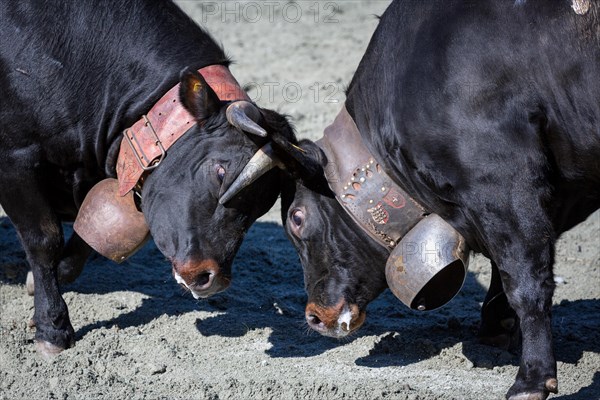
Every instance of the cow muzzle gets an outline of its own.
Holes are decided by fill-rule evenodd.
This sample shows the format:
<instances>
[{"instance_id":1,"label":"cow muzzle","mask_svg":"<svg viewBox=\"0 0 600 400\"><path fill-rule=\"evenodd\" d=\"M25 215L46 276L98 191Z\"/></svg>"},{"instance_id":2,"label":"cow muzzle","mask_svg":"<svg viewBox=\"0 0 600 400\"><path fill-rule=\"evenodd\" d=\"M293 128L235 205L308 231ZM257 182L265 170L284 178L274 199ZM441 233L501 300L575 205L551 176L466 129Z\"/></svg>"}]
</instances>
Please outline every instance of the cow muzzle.
<instances>
[{"instance_id":1,"label":"cow muzzle","mask_svg":"<svg viewBox=\"0 0 600 400\"><path fill-rule=\"evenodd\" d=\"M422 311L435 309L442 306L452 299L460 290L465 280L468 264L469 250L463 237L437 214L430 214L414 226L401 240L391 253L386 263L386 278L388 285L395 296L410 308Z\"/></svg>"},{"instance_id":2,"label":"cow muzzle","mask_svg":"<svg viewBox=\"0 0 600 400\"><path fill-rule=\"evenodd\" d=\"M209 297L228 288L231 282L231 278L223 274L217 262L211 259L208 259L197 262L189 261L183 263L173 262L173 274L177 282L183 287L191 292L196 299Z\"/></svg>"},{"instance_id":3,"label":"cow muzzle","mask_svg":"<svg viewBox=\"0 0 600 400\"><path fill-rule=\"evenodd\" d=\"M325 307L311 302L306 306L305 315L309 327L323 335L337 338L341 338L347 336L358 329L364 322L366 317L366 313L360 310L358 306L354 304L349 304L343 299L333 306Z\"/></svg>"},{"instance_id":4,"label":"cow muzzle","mask_svg":"<svg viewBox=\"0 0 600 400\"><path fill-rule=\"evenodd\" d=\"M122 262L139 250L151 236L143 214L136 208L133 191L128 192L125 196L120 196L118 192L118 180L109 177L95 185L87 194L81 206L73 226L76 233L98 253L118 263Z\"/></svg>"}]
</instances>

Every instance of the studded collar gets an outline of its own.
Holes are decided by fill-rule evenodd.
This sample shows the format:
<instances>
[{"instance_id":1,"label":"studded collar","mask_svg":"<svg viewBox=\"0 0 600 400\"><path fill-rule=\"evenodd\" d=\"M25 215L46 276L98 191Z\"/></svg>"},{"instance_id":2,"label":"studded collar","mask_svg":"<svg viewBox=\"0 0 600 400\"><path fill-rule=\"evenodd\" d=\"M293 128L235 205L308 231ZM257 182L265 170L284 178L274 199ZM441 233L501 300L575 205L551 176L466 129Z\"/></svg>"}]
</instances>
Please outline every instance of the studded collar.
<instances>
[{"instance_id":1,"label":"studded collar","mask_svg":"<svg viewBox=\"0 0 600 400\"><path fill-rule=\"evenodd\" d=\"M361 228L380 244L390 250L394 249L402 237L418 223L427 214L424 208L407 194L400 186L396 184L384 170L382 166L368 150L364 144L357 126L344 106L332 124L325 129L324 137L317 142L327 156L328 162L325 171L327 180L339 203Z\"/></svg>"}]
</instances>

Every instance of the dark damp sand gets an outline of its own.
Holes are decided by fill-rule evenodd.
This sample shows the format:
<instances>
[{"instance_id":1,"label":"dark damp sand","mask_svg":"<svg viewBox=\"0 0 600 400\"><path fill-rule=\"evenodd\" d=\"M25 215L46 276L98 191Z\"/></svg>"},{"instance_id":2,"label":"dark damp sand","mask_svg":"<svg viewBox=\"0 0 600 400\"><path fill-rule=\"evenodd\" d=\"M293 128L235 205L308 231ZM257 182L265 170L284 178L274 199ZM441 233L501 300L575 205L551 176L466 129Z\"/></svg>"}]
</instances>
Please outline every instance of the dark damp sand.
<instances>
[{"instance_id":1,"label":"dark damp sand","mask_svg":"<svg viewBox=\"0 0 600 400\"><path fill-rule=\"evenodd\" d=\"M0 400L31 399L341 399L481 400L503 398L517 371L518 358L510 353L478 344L475 336L480 308L489 279L489 265L483 257L474 257L466 284L459 296L439 311L423 314L409 310L387 292L369 306L366 325L352 337L341 342L310 332L302 318L306 298L297 257L281 231L278 206L253 227L235 262L233 286L225 293L199 302L181 290L170 275L170 267L152 244L121 266L99 257L93 258L78 281L63 288L77 338L77 345L49 363L36 356L27 323L33 312L33 299L25 294L25 260L9 220L2 218L0 228ZM231 69L240 82L254 88L250 92L260 105L272 107L292 116L301 137L318 138L340 108L344 91L367 45L377 22L373 15L382 13L389 1L285 2L242 2L212 3L202 9L198 1L179 1L196 20L203 22L237 62ZM596 214L563 237L558 245L556 273L562 282L557 285L553 315L560 395L553 398L568 400L600 399L600 216Z\"/></svg>"}]
</instances>

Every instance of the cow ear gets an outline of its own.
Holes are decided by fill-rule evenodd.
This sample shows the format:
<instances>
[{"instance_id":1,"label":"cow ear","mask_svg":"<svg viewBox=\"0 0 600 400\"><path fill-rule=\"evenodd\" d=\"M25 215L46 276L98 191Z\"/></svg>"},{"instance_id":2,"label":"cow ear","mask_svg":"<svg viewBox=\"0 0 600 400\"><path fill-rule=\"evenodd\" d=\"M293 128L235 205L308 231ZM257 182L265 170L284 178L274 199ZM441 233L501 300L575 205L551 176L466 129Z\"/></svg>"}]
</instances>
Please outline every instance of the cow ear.
<instances>
[{"instance_id":1,"label":"cow ear","mask_svg":"<svg viewBox=\"0 0 600 400\"><path fill-rule=\"evenodd\" d=\"M192 69L188 67L181 72L180 77L180 86L179 93L180 101L184 106L197 120L201 121L206 119L210 116L219 111L221 103L217 95L198 71Z\"/></svg>"},{"instance_id":2,"label":"cow ear","mask_svg":"<svg viewBox=\"0 0 600 400\"><path fill-rule=\"evenodd\" d=\"M313 142L309 140L302 140L297 144L287 141L283 141L283 143L277 143L278 147L281 147L285 155L281 159L287 170L298 178L308 178L321 173L327 162L324 152ZM274 137L274 142L278 142Z\"/></svg>"},{"instance_id":3,"label":"cow ear","mask_svg":"<svg viewBox=\"0 0 600 400\"><path fill-rule=\"evenodd\" d=\"M294 178L302 181L304 185L323 194L329 195L330 191L326 180L326 176L325 172L328 161L326 156L322 149L315 143L309 140L302 140L296 144L281 138L273 137L276 151L279 153L279 160L284 165L287 172L291 174Z\"/></svg>"}]
</instances>

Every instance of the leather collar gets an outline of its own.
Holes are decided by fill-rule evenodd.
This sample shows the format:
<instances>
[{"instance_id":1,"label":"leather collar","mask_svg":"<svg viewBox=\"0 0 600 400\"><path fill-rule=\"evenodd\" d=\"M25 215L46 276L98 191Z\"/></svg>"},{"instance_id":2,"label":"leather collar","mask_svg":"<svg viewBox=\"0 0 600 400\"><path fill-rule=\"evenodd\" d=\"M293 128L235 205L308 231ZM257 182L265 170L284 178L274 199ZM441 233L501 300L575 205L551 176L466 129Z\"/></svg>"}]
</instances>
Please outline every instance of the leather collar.
<instances>
[{"instance_id":1,"label":"leather collar","mask_svg":"<svg viewBox=\"0 0 600 400\"><path fill-rule=\"evenodd\" d=\"M124 196L138 184L145 172L152 170L158 166L166 154L166 150L196 124L195 119L183 106L179 100L179 84L172 88L154 105L150 111L129 128L124 130L116 168L118 180L119 195ZM226 66L220 65L212 65L200 69L199 72L214 91L221 101L250 100Z\"/></svg>"},{"instance_id":2,"label":"leather collar","mask_svg":"<svg viewBox=\"0 0 600 400\"><path fill-rule=\"evenodd\" d=\"M325 172L327 180L338 201L346 211L362 229L380 244L390 250L395 248L402 237L416 225L427 214L424 208L407 194L401 187L394 182L364 144L357 126L344 106L332 124L325 129L324 137L317 142L324 152L328 161Z\"/></svg>"}]
</instances>

